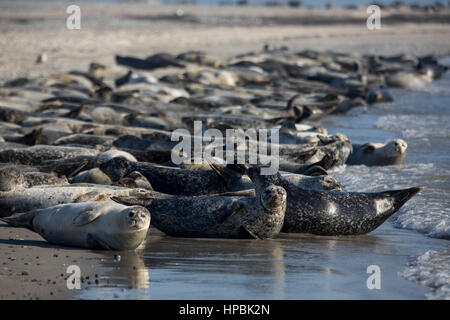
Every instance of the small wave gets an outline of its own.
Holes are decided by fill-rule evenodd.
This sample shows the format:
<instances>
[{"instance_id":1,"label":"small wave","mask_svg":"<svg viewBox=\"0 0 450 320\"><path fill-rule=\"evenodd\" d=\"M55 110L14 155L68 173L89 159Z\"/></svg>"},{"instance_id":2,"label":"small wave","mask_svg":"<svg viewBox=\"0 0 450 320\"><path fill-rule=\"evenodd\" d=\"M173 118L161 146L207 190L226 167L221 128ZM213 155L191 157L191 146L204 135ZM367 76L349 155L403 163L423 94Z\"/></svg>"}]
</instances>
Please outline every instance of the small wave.
<instances>
[{"instance_id":1,"label":"small wave","mask_svg":"<svg viewBox=\"0 0 450 320\"><path fill-rule=\"evenodd\" d=\"M407 266L399 275L399 276L420 284L431 288L431 292L426 294L427 299L441 299L450 300L450 250L439 251L429 250L407 265Z\"/></svg>"},{"instance_id":2,"label":"small wave","mask_svg":"<svg viewBox=\"0 0 450 320\"><path fill-rule=\"evenodd\" d=\"M450 137L450 126L447 125L450 121L450 117L441 115L386 115L379 117L375 124L376 127L382 129L402 133L403 138L421 138L438 137L445 138Z\"/></svg>"},{"instance_id":3,"label":"small wave","mask_svg":"<svg viewBox=\"0 0 450 320\"><path fill-rule=\"evenodd\" d=\"M427 164L415 164L379 167L355 166L341 166L330 171L331 175L336 178L346 191L355 192L373 192L386 190L407 188L412 186L425 185L425 189L405 204L394 216L391 220L394 226L398 228L413 230L423 233L432 238L450 239L450 200L442 190L448 183L448 177L450 177L450 170L445 168L440 167L432 163ZM430 176L434 176L433 180L429 180Z\"/></svg>"}]
</instances>

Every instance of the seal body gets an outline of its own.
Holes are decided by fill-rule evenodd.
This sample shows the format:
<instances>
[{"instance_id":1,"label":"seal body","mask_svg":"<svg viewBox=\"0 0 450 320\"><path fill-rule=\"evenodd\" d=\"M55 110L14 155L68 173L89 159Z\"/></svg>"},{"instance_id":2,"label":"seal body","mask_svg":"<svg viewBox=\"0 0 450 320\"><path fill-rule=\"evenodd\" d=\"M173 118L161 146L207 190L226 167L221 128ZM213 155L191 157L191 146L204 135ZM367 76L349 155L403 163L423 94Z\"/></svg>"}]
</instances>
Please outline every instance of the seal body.
<instances>
[{"instance_id":1,"label":"seal body","mask_svg":"<svg viewBox=\"0 0 450 320\"><path fill-rule=\"evenodd\" d=\"M64 186L38 186L20 190L16 190L5 192L0 192L0 216L5 217L18 212L25 212L36 209L41 209L65 203L77 203L91 201L107 201L113 196L124 196L147 195L155 192L141 189L132 189L114 186L87 184L73 184Z\"/></svg>"},{"instance_id":2,"label":"seal body","mask_svg":"<svg viewBox=\"0 0 450 320\"><path fill-rule=\"evenodd\" d=\"M403 139L396 139L385 144L375 143L368 143L361 145L353 145L353 151L347 160L347 164L352 165L380 166L389 165L403 164L406 156L407 144Z\"/></svg>"},{"instance_id":3,"label":"seal body","mask_svg":"<svg viewBox=\"0 0 450 320\"><path fill-rule=\"evenodd\" d=\"M10 167L6 166L6 167L0 169L0 191L12 191L39 185L66 185L69 183L65 177L60 178L55 175L48 173L22 170L20 168Z\"/></svg>"},{"instance_id":4,"label":"seal body","mask_svg":"<svg viewBox=\"0 0 450 320\"><path fill-rule=\"evenodd\" d=\"M283 232L298 233L310 233L320 235L351 235L364 234L372 231L382 224L386 219L399 210L402 205L423 188L417 187L401 190L397 190L374 193L356 193L308 190L298 187L281 178L279 174L271 176L264 176L260 174L260 168L249 168L248 174L254 183L257 191L262 189L269 184L281 185L287 191L287 205Z\"/></svg>"},{"instance_id":5,"label":"seal body","mask_svg":"<svg viewBox=\"0 0 450 320\"><path fill-rule=\"evenodd\" d=\"M147 209L152 212L152 225L168 235L180 237L215 238L250 238L263 239L275 237L282 228L286 206L286 191L282 188L271 184L255 197L210 196L190 197L182 197L167 199L151 199L146 205ZM113 198L121 202L133 203L134 199L130 198Z\"/></svg>"},{"instance_id":6,"label":"seal body","mask_svg":"<svg viewBox=\"0 0 450 320\"><path fill-rule=\"evenodd\" d=\"M16 214L2 220L14 226L27 228L39 234L50 243L94 249L119 250L132 250L138 247L145 239L150 223L150 214L146 208L138 206L129 207L109 201L104 203L90 202L71 204L63 204L44 209L33 210L29 212Z\"/></svg>"}]
</instances>

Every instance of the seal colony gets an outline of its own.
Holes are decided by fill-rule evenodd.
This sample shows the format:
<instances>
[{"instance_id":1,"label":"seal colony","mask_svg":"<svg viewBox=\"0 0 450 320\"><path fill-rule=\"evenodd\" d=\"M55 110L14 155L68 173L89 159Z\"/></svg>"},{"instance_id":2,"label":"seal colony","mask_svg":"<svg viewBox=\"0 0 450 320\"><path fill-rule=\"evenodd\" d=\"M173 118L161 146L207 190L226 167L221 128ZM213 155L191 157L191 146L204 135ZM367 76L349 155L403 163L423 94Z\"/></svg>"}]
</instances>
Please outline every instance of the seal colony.
<instances>
[{"instance_id":1,"label":"seal colony","mask_svg":"<svg viewBox=\"0 0 450 320\"><path fill-rule=\"evenodd\" d=\"M178 54L156 53L145 59L128 56L116 56L117 65L108 66L92 63L87 71L76 70L34 78L18 78L0 83L0 218L11 226L28 228L54 244L104 250L134 250L146 241L150 224L169 236L190 237L266 239L276 237L280 232L311 233L319 235L355 235L371 232L396 212L423 187L406 186L402 189L371 193L349 193L327 172L337 166L350 165L383 166L404 164L408 143L400 139L353 144L344 134L331 135L314 121L327 115L344 113L355 107L375 108L377 103L388 103L395 98L389 87L424 86L448 70L433 57L355 55L307 50L295 53L287 48L266 45L262 51L238 55L225 61L197 50ZM212 142L225 144L229 130L251 130L268 129L278 133L263 141L247 134L244 141L233 144L244 158L223 159L211 146ZM264 176L263 170L269 159L264 150L277 150L278 172ZM186 161L180 163L174 160L174 151ZM179 149L180 140L188 141L185 148ZM202 153L196 154L195 146L201 146ZM258 163L249 163L254 154ZM209 130L215 130L213 142Z\"/></svg>"}]
</instances>

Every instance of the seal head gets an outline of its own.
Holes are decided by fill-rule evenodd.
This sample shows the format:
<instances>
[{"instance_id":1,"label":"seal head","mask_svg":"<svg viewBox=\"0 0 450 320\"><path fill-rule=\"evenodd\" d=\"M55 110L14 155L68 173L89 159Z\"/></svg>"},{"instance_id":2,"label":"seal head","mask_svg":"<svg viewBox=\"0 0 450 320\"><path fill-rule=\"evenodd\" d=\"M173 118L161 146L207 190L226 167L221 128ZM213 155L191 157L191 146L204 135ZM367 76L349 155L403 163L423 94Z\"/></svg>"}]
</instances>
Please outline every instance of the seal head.
<instances>
[{"instance_id":1,"label":"seal head","mask_svg":"<svg viewBox=\"0 0 450 320\"><path fill-rule=\"evenodd\" d=\"M269 212L274 212L278 213L280 208L282 208L285 206L287 197L286 191L281 187L273 185L269 185L261 194L260 197L262 206Z\"/></svg>"}]
</instances>

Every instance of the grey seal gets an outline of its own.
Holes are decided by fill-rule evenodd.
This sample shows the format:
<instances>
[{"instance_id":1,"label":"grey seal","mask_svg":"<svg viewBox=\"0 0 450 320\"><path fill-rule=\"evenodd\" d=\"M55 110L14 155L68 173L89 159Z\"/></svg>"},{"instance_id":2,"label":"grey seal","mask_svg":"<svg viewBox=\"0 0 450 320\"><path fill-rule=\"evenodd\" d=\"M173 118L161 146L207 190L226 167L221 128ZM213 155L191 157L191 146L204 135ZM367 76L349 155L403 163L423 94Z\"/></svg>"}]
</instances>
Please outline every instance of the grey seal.
<instances>
[{"instance_id":1,"label":"grey seal","mask_svg":"<svg viewBox=\"0 0 450 320\"><path fill-rule=\"evenodd\" d=\"M27 171L23 170L23 171L18 168L11 167L5 166L7 167L0 168L0 191L6 191L19 190L21 189L39 185L66 185L69 183L65 177L60 178L53 174L41 172Z\"/></svg>"},{"instance_id":2,"label":"grey seal","mask_svg":"<svg viewBox=\"0 0 450 320\"><path fill-rule=\"evenodd\" d=\"M195 196L199 195L216 194L231 191L245 190L251 188L251 184L246 186L239 184L234 188L230 189L226 182L212 170L194 170L182 169L171 167L161 166L143 162L132 162L120 157L118 157L101 164L99 168L110 177L114 183L134 171L140 172L151 184L156 191L175 195Z\"/></svg>"},{"instance_id":3,"label":"grey seal","mask_svg":"<svg viewBox=\"0 0 450 320\"><path fill-rule=\"evenodd\" d=\"M42 209L33 210L28 212L15 214L2 220L15 227L24 227L36 232L49 242L56 244L93 249L118 250L134 250L145 240L150 223L150 214L146 208L138 206L129 207L113 202L91 202L64 204Z\"/></svg>"},{"instance_id":4,"label":"grey seal","mask_svg":"<svg viewBox=\"0 0 450 320\"><path fill-rule=\"evenodd\" d=\"M167 199L154 199L113 197L112 199L119 202L129 204L144 204L152 214L152 225L168 235L180 237L215 238L246 238L263 239L275 237L280 231L283 224L286 206L286 191L281 187L270 185L254 197L212 196L188 197L182 197Z\"/></svg>"},{"instance_id":5,"label":"grey seal","mask_svg":"<svg viewBox=\"0 0 450 320\"><path fill-rule=\"evenodd\" d=\"M25 212L37 209L41 209L65 203L76 203L92 201L104 202L109 200L111 196L129 196L144 195L147 197L166 197L167 195L148 190L140 189L133 189L115 186L88 184L73 184L62 186L37 186L25 189L0 192L0 216L5 217L20 212Z\"/></svg>"},{"instance_id":6,"label":"grey seal","mask_svg":"<svg viewBox=\"0 0 450 320\"><path fill-rule=\"evenodd\" d=\"M287 191L287 206L283 232L298 233L310 233L320 235L351 235L364 234L372 231L382 224L389 217L397 211L412 197L424 187L416 187L400 190L394 190L372 193L360 193L325 191L309 190L298 187L281 178L280 174L261 176L260 167L248 168L247 173L255 185L257 191L262 190L268 185L272 184L281 186Z\"/></svg>"},{"instance_id":7,"label":"grey seal","mask_svg":"<svg viewBox=\"0 0 450 320\"><path fill-rule=\"evenodd\" d=\"M378 166L390 165L403 164L406 156L407 144L403 139L396 139L385 144L377 143L368 143L361 145L353 145L353 150L346 162L349 165L355 165Z\"/></svg>"},{"instance_id":8,"label":"grey seal","mask_svg":"<svg viewBox=\"0 0 450 320\"><path fill-rule=\"evenodd\" d=\"M66 158L71 158L77 156L95 156L99 154L99 151L95 149L61 146L38 145L26 148L16 148L0 151L0 162L8 162L21 164L36 165L40 164L46 160L52 160Z\"/></svg>"}]
</instances>

